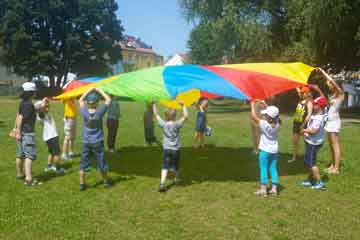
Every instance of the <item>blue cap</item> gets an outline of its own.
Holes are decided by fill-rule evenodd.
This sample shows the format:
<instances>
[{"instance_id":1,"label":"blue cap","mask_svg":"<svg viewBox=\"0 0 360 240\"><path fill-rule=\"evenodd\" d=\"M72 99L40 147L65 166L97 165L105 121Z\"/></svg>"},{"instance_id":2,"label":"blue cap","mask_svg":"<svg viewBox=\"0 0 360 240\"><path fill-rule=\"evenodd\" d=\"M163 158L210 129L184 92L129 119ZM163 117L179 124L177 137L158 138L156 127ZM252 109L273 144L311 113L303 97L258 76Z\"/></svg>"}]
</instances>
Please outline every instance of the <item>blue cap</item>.
<instances>
[{"instance_id":1,"label":"blue cap","mask_svg":"<svg viewBox=\"0 0 360 240\"><path fill-rule=\"evenodd\" d=\"M99 101L99 95L97 93L93 92L91 93L89 93L86 98L87 103L91 104L95 103Z\"/></svg>"}]
</instances>

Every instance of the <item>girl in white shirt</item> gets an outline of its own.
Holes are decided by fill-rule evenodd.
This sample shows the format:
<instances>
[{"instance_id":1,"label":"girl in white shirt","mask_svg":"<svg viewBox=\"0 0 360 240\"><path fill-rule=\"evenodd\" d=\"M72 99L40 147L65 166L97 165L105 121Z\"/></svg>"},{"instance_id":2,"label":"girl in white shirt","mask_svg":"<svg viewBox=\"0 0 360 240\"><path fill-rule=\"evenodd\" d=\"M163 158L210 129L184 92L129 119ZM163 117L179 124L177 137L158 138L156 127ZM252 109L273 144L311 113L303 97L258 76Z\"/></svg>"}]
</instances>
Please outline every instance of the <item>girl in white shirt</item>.
<instances>
[{"instance_id":1,"label":"girl in white shirt","mask_svg":"<svg viewBox=\"0 0 360 240\"><path fill-rule=\"evenodd\" d=\"M277 142L279 127L280 129L279 109L274 106L268 106L260 112L264 117L264 119L260 118L256 113L256 109L255 102L251 102L252 112L251 114L253 121L257 123L260 129L259 155L260 175L261 189L254 193L261 196L267 196L268 174L268 170L270 171L271 179L271 189L269 192L270 195L278 195L278 185L279 183L277 167L278 149L278 140Z\"/></svg>"},{"instance_id":2,"label":"girl in white shirt","mask_svg":"<svg viewBox=\"0 0 360 240\"><path fill-rule=\"evenodd\" d=\"M321 68L317 68L318 71L325 76L327 85L330 90L332 94L329 99L329 108L327 114L327 121L324 129L328 134L328 138L331 150L332 157L332 161L330 162L329 167L325 170L330 174L339 174L341 159L341 151L340 146L339 135L341 124L340 113L339 115L341 105L344 99L344 93L340 86Z\"/></svg>"}]
</instances>

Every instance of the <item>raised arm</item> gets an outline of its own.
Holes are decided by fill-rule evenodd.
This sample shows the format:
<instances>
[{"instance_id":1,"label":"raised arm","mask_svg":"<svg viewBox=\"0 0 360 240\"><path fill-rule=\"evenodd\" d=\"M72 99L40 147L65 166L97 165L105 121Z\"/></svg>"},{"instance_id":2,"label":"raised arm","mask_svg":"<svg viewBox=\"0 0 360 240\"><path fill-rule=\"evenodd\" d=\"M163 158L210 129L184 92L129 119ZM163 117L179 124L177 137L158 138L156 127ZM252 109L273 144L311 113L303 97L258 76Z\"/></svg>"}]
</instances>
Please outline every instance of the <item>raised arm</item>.
<instances>
[{"instance_id":1,"label":"raised arm","mask_svg":"<svg viewBox=\"0 0 360 240\"><path fill-rule=\"evenodd\" d=\"M96 88L95 91L101 95L105 101L105 105L110 105L112 100L111 101L111 97L102 90L98 88Z\"/></svg>"},{"instance_id":2,"label":"raised arm","mask_svg":"<svg viewBox=\"0 0 360 240\"><path fill-rule=\"evenodd\" d=\"M80 97L79 102L80 107L84 107L85 105L85 100L87 95L91 92L95 90L95 88L91 87L93 88L90 88Z\"/></svg>"},{"instance_id":3,"label":"raised arm","mask_svg":"<svg viewBox=\"0 0 360 240\"><path fill-rule=\"evenodd\" d=\"M183 113L182 116L180 120L182 123L186 121L188 118L188 112L185 104L181 101L178 102L181 107L182 105L182 109Z\"/></svg>"},{"instance_id":4,"label":"raised arm","mask_svg":"<svg viewBox=\"0 0 360 240\"><path fill-rule=\"evenodd\" d=\"M252 120L256 122L257 123L259 123L261 119L261 118L258 117L260 116L257 116L255 108L256 108L257 100L253 100L255 101L251 101L251 114Z\"/></svg>"},{"instance_id":5,"label":"raised arm","mask_svg":"<svg viewBox=\"0 0 360 240\"><path fill-rule=\"evenodd\" d=\"M332 79L332 77L327 74L323 69L319 68L316 69L323 74L329 83L330 84L335 88L333 88L334 94L338 97L344 98L342 97L344 97L344 93L340 86Z\"/></svg>"},{"instance_id":6,"label":"raised arm","mask_svg":"<svg viewBox=\"0 0 360 240\"><path fill-rule=\"evenodd\" d=\"M158 122L162 121L162 120L158 113L156 104L154 102L153 107L153 113Z\"/></svg>"},{"instance_id":7,"label":"raised arm","mask_svg":"<svg viewBox=\"0 0 360 240\"><path fill-rule=\"evenodd\" d=\"M323 92L319 87L318 85L314 84L309 84L309 85L311 88L312 89L316 91L320 96L326 98Z\"/></svg>"}]
</instances>

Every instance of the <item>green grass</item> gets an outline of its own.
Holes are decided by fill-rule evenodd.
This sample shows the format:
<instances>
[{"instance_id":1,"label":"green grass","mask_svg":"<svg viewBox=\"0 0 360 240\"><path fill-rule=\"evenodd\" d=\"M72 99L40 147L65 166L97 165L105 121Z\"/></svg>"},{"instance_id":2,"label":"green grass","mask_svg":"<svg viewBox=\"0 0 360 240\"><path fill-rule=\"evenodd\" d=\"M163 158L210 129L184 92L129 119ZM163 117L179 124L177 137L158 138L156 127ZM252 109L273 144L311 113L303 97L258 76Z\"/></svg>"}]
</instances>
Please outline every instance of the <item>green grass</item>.
<instances>
[{"instance_id":1,"label":"green grass","mask_svg":"<svg viewBox=\"0 0 360 240\"><path fill-rule=\"evenodd\" d=\"M299 187L299 183L306 177L302 162L287 164L291 150L291 118L283 115L283 124L279 138L280 146L279 168L282 191L280 197L267 199L256 197L253 193L258 187L258 166L256 157L251 154L249 114L244 107L230 106L219 106L212 108L208 115L209 123L214 128L214 135L208 139L209 148L202 150L191 149L195 114L192 110L191 117L182 130L182 142L184 147L181 156L182 184L164 194L157 193L161 161L161 149L143 147L143 133L142 122L143 104L125 103L121 104L122 114L118 139L119 153L107 156L111 169L110 175L114 181L114 187L104 190L100 183L101 179L94 169L86 178L91 187L85 192L79 192L78 178L79 158L75 159L72 164L66 164L67 174L63 176L48 175L42 172L46 162L46 146L41 140L41 129L37 128L38 159L34 164L34 175L44 181L43 186L27 188L15 178L15 143L6 136L13 124L18 101L1 98L0 103L0 144L1 148L0 173L0 239L260 239L360 239L360 160L359 155L360 137L360 124L353 120L345 123L341 135L344 168L341 176L324 176L328 187L327 191L314 191ZM319 154L318 159L322 170L329 159L329 147L326 143ZM62 105L56 102L53 107L62 140ZM80 123L79 128L76 149L80 149ZM156 134L160 138L161 134L158 128Z\"/></svg>"}]
</instances>

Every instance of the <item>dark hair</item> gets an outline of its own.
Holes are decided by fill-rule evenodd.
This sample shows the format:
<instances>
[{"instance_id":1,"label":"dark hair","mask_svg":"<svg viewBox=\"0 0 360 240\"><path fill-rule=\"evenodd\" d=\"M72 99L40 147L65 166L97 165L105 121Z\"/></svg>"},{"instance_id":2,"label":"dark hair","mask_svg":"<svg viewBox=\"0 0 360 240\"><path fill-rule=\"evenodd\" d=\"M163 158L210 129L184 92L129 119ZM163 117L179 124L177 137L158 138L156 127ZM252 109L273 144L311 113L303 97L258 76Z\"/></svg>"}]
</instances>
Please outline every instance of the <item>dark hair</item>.
<instances>
[{"instance_id":1,"label":"dark hair","mask_svg":"<svg viewBox=\"0 0 360 240\"><path fill-rule=\"evenodd\" d=\"M34 96L34 92L32 91L22 91L19 96L21 99L25 101L26 100L32 99L30 98Z\"/></svg>"}]
</instances>

